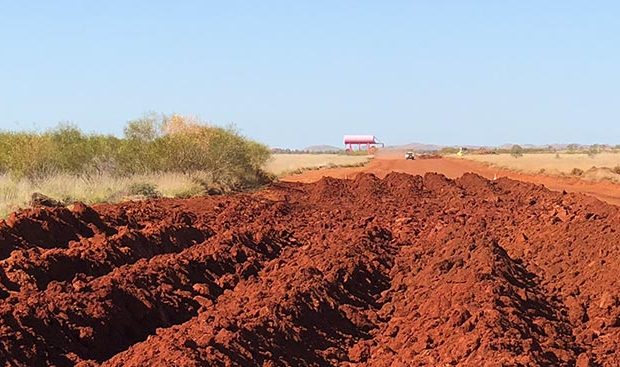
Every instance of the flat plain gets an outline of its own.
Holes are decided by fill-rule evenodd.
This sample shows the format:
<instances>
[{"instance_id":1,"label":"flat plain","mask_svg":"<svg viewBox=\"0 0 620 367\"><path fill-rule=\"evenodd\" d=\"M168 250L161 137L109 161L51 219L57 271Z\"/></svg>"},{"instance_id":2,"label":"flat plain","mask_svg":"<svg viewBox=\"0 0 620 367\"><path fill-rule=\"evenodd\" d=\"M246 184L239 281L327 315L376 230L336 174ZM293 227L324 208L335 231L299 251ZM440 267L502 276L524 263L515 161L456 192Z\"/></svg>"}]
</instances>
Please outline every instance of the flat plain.
<instances>
[{"instance_id":1,"label":"flat plain","mask_svg":"<svg viewBox=\"0 0 620 367\"><path fill-rule=\"evenodd\" d=\"M519 157L515 157L509 154L487 154L479 155L473 154L463 156L467 159L492 165L496 167L508 169L525 173L561 175L573 175L582 171L583 178L592 180L607 179L620 182L620 153L605 152L597 154L590 155L583 153L537 153L525 154Z\"/></svg>"},{"instance_id":2,"label":"flat plain","mask_svg":"<svg viewBox=\"0 0 620 367\"><path fill-rule=\"evenodd\" d=\"M325 168L330 167L348 167L362 165L370 160L372 156L364 155L327 154L274 154L266 166L266 170L271 173L278 175L282 175L287 173L291 173L299 170Z\"/></svg>"}]
</instances>

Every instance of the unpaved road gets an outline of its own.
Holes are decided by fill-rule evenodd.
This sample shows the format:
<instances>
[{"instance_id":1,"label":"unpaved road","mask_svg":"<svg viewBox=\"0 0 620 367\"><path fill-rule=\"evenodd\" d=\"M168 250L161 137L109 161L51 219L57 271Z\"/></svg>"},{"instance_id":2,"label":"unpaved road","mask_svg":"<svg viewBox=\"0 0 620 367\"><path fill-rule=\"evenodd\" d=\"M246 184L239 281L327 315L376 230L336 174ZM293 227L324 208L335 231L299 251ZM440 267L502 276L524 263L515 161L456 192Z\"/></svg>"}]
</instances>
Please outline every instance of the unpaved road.
<instances>
[{"instance_id":1,"label":"unpaved road","mask_svg":"<svg viewBox=\"0 0 620 367\"><path fill-rule=\"evenodd\" d=\"M313 171L307 171L300 174L284 177L282 181L301 182L314 182L325 176L337 178L351 178L361 172L372 173L380 177L384 177L391 172L401 172L416 175L423 175L429 172L440 173L450 178L457 178L468 172L472 172L489 179L504 177L537 184L541 184L554 191L563 191L588 194L615 205L620 205L620 185L607 182L601 182L585 181L578 178L525 174L503 169L490 167L481 163L463 159L454 158L405 160L400 156L390 156L376 157L366 167L343 168L324 169Z\"/></svg>"}]
</instances>

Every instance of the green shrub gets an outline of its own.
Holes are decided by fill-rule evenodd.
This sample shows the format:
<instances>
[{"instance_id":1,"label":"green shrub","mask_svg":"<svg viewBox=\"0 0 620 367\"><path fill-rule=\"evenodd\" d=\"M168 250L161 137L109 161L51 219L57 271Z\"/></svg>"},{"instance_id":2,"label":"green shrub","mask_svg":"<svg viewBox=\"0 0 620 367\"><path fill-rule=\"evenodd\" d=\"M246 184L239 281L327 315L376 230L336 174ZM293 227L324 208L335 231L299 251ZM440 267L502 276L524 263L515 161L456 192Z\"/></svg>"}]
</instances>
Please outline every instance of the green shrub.
<instances>
[{"instance_id":1,"label":"green shrub","mask_svg":"<svg viewBox=\"0 0 620 367\"><path fill-rule=\"evenodd\" d=\"M133 141L151 142L161 136L163 127L161 121L156 114L150 113L139 119L129 121L124 129L124 135L128 140Z\"/></svg>"},{"instance_id":2,"label":"green shrub","mask_svg":"<svg viewBox=\"0 0 620 367\"><path fill-rule=\"evenodd\" d=\"M511 149L511 155L516 158L523 156L524 149L519 145L513 145Z\"/></svg>"},{"instance_id":3,"label":"green shrub","mask_svg":"<svg viewBox=\"0 0 620 367\"><path fill-rule=\"evenodd\" d=\"M582 176L584 173L585 172L581 169L577 168L573 168L572 172L571 170L571 175L576 176Z\"/></svg>"},{"instance_id":4,"label":"green shrub","mask_svg":"<svg viewBox=\"0 0 620 367\"><path fill-rule=\"evenodd\" d=\"M128 195L138 195L143 196L149 198L156 198L162 196L158 191L156 186L152 184L148 183L134 183L128 186Z\"/></svg>"},{"instance_id":5,"label":"green shrub","mask_svg":"<svg viewBox=\"0 0 620 367\"><path fill-rule=\"evenodd\" d=\"M104 174L116 176L129 176L137 174L162 173L178 173L189 174L197 171L208 172L213 183L231 190L249 188L269 182L272 178L262 170L271 153L266 146L243 137L232 127L222 128L201 123L197 120L177 115L168 116L151 114L127 123L124 138L97 134L85 134L72 124L62 124L54 129L40 133L28 132L0 132L0 174L9 174L14 177L41 180L56 174L68 174L87 177Z\"/></svg>"},{"instance_id":6,"label":"green shrub","mask_svg":"<svg viewBox=\"0 0 620 367\"><path fill-rule=\"evenodd\" d=\"M593 158L595 155L600 153L601 151L601 147L597 144L593 145L591 145L588 149L587 153L589 157Z\"/></svg>"}]
</instances>

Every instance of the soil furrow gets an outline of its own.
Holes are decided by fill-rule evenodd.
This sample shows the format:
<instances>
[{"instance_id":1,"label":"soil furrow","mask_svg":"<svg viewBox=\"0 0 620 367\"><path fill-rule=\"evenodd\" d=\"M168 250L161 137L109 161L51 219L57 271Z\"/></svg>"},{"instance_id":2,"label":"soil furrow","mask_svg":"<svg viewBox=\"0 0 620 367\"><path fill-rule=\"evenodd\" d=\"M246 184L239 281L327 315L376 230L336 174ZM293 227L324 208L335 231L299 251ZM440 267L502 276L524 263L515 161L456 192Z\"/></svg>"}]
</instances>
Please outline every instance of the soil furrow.
<instances>
[{"instance_id":1,"label":"soil furrow","mask_svg":"<svg viewBox=\"0 0 620 367\"><path fill-rule=\"evenodd\" d=\"M324 178L312 184L280 183L254 193L183 200L168 199L100 206L26 210L0 225L0 298L0 363L19 366L44 365L121 365L378 366L409 365L446 366L614 366L620 364L617 342L620 332L620 282L616 274L620 264L620 209L583 195L552 192L541 186L506 179L488 180L470 173L454 181L436 173L422 177L393 172L382 179L366 174L347 180Z\"/></svg>"},{"instance_id":2,"label":"soil furrow","mask_svg":"<svg viewBox=\"0 0 620 367\"><path fill-rule=\"evenodd\" d=\"M241 282L231 291L224 294L213 307L208 308L197 317L182 325L160 330L158 334L105 362L102 366L140 366L150 363L160 364L201 365L276 365L291 366L306 365L329 366L355 358L356 344L371 338L371 333L381 322L376 315L381 306L380 295L389 285L388 275L397 246L392 244L390 232L377 227L356 230L350 238L345 237L343 242L334 242L339 236L329 235L324 246L289 248L277 259L272 261L255 277ZM153 354L157 350L170 351L164 355Z\"/></svg>"},{"instance_id":3,"label":"soil furrow","mask_svg":"<svg viewBox=\"0 0 620 367\"><path fill-rule=\"evenodd\" d=\"M0 259L7 258L13 250L37 247L42 248L66 248L71 241L76 241L82 238L88 238L100 233L106 235L115 233L114 229L105 224L93 209L77 202L71 210L63 207L55 208L40 208L28 209L18 213L11 214L6 221L0 220Z\"/></svg>"},{"instance_id":4,"label":"soil furrow","mask_svg":"<svg viewBox=\"0 0 620 367\"><path fill-rule=\"evenodd\" d=\"M296 241L285 232L274 232L266 229L256 231L254 235L231 233L215 236L178 254L159 255L149 260L140 260L134 264L118 268L107 275L91 280L87 277L77 278L70 282L52 282L44 292L25 292L9 297L0 309L0 328L13 329L13 334L5 334L3 341L6 359L17 365L31 365L44 364L69 365L82 360L104 360L153 333L155 329L181 323L193 317L201 305L213 303L225 289L232 288L239 280L256 273L264 261L276 257L283 247L294 245ZM17 350L22 350L31 349L21 358L15 358ZM18 325L19 335L14 329L9 325ZM10 305L21 305L18 310Z\"/></svg>"},{"instance_id":5,"label":"soil furrow","mask_svg":"<svg viewBox=\"0 0 620 367\"><path fill-rule=\"evenodd\" d=\"M92 237L82 239L71 243L68 248L42 249L37 247L26 250L16 250L12 252L10 257L0 262L4 277L0 281L11 291L18 291L27 289L44 290L51 281L68 281L77 275L91 277L101 276L120 266L134 263L140 259L147 259L160 254L178 252L195 244L202 242L214 233L208 228L198 229L190 225L165 224L159 226L147 228L140 230L133 230L126 227L118 229L118 233L109 237L99 234Z\"/></svg>"}]
</instances>

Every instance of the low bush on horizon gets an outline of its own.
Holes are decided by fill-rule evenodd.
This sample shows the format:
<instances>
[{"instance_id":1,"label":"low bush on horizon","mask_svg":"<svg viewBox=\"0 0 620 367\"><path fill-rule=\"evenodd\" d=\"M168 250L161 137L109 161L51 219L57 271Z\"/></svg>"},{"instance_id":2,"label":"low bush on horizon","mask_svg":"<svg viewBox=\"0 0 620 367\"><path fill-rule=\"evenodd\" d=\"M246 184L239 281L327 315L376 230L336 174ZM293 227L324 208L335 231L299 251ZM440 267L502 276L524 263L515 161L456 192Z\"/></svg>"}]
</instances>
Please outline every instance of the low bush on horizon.
<instances>
[{"instance_id":1,"label":"low bush on horizon","mask_svg":"<svg viewBox=\"0 0 620 367\"><path fill-rule=\"evenodd\" d=\"M522 157L524 153L524 149L519 145L513 145L511 149L511 155L516 158Z\"/></svg>"}]
</instances>

